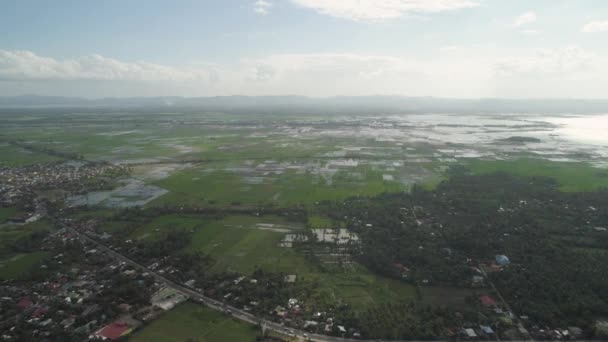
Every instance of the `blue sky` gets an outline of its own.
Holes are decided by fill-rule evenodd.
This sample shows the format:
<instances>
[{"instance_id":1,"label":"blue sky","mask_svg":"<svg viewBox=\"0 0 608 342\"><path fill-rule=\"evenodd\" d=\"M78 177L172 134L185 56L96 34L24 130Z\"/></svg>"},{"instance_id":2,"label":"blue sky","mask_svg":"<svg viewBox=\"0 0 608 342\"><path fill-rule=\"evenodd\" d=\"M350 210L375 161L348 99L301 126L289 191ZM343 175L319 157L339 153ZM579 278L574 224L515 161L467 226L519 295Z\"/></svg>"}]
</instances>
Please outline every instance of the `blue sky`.
<instances>
[{"instance_id":1,"label":"blue sky","mask_svg":"<svg viewBox=\"0 0 608 342\"><path fill-rule=\"evenodd\" d=\"M56 1L3 0L0 7L0 95L31 93L93 97L177 95L181 96L295 94L314 96L389 94L456 97L608 97L608 2L603 0L276 0L169 1L153 0Z\"/></svg>"}]
</instances>

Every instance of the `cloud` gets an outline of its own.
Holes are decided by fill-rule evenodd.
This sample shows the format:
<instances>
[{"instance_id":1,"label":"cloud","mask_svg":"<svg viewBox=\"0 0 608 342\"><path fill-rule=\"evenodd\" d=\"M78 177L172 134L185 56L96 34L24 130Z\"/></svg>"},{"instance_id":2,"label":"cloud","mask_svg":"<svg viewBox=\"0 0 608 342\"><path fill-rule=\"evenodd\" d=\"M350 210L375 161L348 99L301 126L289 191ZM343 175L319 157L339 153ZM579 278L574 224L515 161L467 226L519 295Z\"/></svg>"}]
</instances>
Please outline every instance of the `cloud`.
<instances>
[{"instance_id":1,"label":"cloud","mask_svg":"<svg viewBox=\"0 0 608 342\"><path fill-rule=\"evenodd\" d=\"M270 10L273 5L271 2L264 0L258 0L254 2L254 11L259 14L264 15L268 14Z\"/></svg>"},{"instance_id":2,"label":"cloud","mask_svg":"<svg viewBox=\"0 0 608 342\"><path fill-rule=\"evenodd\" d=\"M519 28L534 22L537 20L537 16L535 12L533 11L528 11L515 18L511 25L512 28Z\"/></svg>"},{"instance_id":3,"label":"cloud","mask_svg":"<svg viewBox=\"0 0 608 342\"><path fill-rule=\"evenodd\" d=\"M594 21L587 23L581 30L582 32L587 33L608 32L608 21Z\"/></svg>"},{"instance_id":4,"label":"cloud","mask_svg":"<svg viewBox=\"0 0 608 342\"><path fill-rule=\"evenodd\" d=\"M377 21L402 17L412 13L432 13L462 9L475 7L479 5L478 2L470 0L293 0L291 1L303 7L312 9L322 14L340 18L358 21Z\"/></svg>"},{"instance_id":5,"label":"cloud","mask_svg":"<svg viewBox=\"0 0 608 342\"><path fill-rule=\"evenodd\" d=\"M566 47L557 49L545 49L537 50L534 54L526 56L512 57L502 58L495 63L495 70L498 75L507 76L519 75L536 77L557 76L562 77L592 70L597 56L578 47Z\"/></svg>"},{"instance_id":6,"label":"cloud","mask_svg":"<svg viewBox=\"0 0 608 342\"><path fill-rule=\"evenodd\" d=\"M38 55L32 52L0 50L0 95L31 93L51 95L109 96L159 96L170 95L193 96L232 95L270 95L293 94L313 96L391 94L417 96L482 97L605 97L605 90L608 86L608 58L577 47L539 50L527 53L519 53L497 49L495 45L453 45L438 49L442 52L426 58L404 55L400 56L341 52L327 53L296 53L274 54L222 64L208 65L171 66L140 62L132 63L96 55L60 60Z\"/></svg>"},{"instance_id":7,"label":"cloud","mask_svg":"<svg viewBox=\"0 0 608 342\"><path fill-rule=\"evenodd\" d=\"M29 51L16 51L0 50L0 79L9 80L111 80L134 81L188 81L205 79L209 77L209 73L205 70L199 69L181 69L144 62L129 63L97 55L86 56L73 59L60 60L39 56Z\"/></svg>"},{"instance_id":8,"label":"cloud","mask_svg":"<svg viewBox=\"0 0 608 342\"><path fill-rule=\"evenodd\" d=\"M525 30L520 30L521 33L529 35L536 35L540 34L540 31L535 29L523 29Z\"/></svg>"}]
</instances>

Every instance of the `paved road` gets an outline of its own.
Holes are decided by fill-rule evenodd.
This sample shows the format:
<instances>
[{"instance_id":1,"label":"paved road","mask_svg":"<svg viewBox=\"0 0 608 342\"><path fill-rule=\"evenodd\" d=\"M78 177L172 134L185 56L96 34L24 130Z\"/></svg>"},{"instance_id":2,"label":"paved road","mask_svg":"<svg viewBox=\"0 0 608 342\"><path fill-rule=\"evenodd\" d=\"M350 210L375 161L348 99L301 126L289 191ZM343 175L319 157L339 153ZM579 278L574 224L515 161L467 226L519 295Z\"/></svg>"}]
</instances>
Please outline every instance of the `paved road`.
<instances>
[{"instance_id":1,"label":"paved road","mask_svg":"<svg viewBox=\"0 0 608 342\"><path fill-rule=\"evenodd\" d=\"M348 339L316 334L309 334L303 331L286 327L274 322L265 320L240 309L227 305L221 302L206 296L195 290L174 282L131 259L111 249L85 234L69 226L61 224L67 229L81 238L88 241L96 246L98 250L102 250L110 256L116 259L139 269L153 276L157 281L186 295L198 302L202 303L211 308L223 312L229 311L234 318L256 325L263 324L267 330L282 334L289 334L297 339L321 342L361 342L367 340L362 340Z\"/></svg>"}]
</instances>

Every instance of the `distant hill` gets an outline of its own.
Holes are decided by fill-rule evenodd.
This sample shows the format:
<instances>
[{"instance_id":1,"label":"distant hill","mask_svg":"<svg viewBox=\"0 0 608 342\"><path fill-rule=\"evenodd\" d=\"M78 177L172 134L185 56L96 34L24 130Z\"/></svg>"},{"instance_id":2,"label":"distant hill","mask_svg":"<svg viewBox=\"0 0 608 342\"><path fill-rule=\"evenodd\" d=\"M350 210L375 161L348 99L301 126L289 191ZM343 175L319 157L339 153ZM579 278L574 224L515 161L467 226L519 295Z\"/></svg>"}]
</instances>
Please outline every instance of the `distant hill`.
<instances>
[{"instance_id":1,"label":"distant hill","mask_svg":"<svg viewBox=\"0 0 608 342\"><path fill-rule=\"evenodd\" d=\"M131 109L142 110L192 109L213 111L260 112L273 112L289 110L300 112L357 113L478 113L608 113L608 100L556 99L500 99L496 98L478 99L454 99L427 97L385 96L343 96L323 98L313 98L301 96L229 96L207 97L145 97L88 99L73 97L64 97L29 95L8 97L0 97L0 109L35 108Z\"/></svg>"}]
</instances>

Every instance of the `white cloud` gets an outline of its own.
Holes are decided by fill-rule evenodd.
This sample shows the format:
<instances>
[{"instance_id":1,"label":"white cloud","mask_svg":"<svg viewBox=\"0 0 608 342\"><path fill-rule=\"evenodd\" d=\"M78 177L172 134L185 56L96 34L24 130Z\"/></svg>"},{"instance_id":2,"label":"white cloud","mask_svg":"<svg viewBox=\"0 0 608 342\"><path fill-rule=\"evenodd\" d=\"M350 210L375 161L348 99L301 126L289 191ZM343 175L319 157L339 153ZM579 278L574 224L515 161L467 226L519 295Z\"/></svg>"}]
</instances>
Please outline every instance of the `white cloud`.
<instances>
[{"instance_id":1,"label":"white cloud","mask_svg":"<svg viewBox=\"0 0 608 342\"><path fill-rule=\"evenodd\" d=\"M587 33L608 32L608 21L594 21L587 23L581 30L582 32Z\"/></svg>"},{"instance_id":2,"label":"white cloud","mask_svg":"<svg viewBox=\"0 0 608 342\"><path fill-rule=\"evenodd\" d=\"M502 97L528 97L575 98L606 98L605 90L608 85L608 60L605 56L596 54L577 47L564 47L566 48L547 49L539 50L531 54L507 57L498 59L494 65L494 76L490 83L493 88L493 92Z\"/></svg>"},{"instance_id":3,"label":"white cloud","mask_svg":"<svg viewBox=\"0 0 608 342\"><path fill-rule=\"evenodd\" d=\"M271 2L264 0L258 0L254 2L254 11L259 14L264 15L268 14L273 5Z\"/></svg>"},{"instance_id":4,"label":"white cloud","mask_svg":"<svg viewBox=\"0 0 608 342\"><path fill-rule=\"evenodd\" d=\"M595 62L596 56L578 47L568 47L557 49L545 49L537 50L533 55L502 58L496 62L495 67L496 74L504 76L519 75L538 77L556 76L560 77L583 73L592 70Z\"/></svg>"},{"instance_id":5,"label":"white cloud","mask_svg":"<svg viewBox=\"0 0 608 342\"><path fill-rule=\"evenodd\" d=\"M0 51L0 95L27 93L92 96L149 96L166 95L199 96L243 94L248 95L270 95L293 94L313 96L395 94L418 96L483 97L605 97L604 89L608 88L608 58L577 47L540 50L529 53L511 55L493 45L455 45L439 48L440 52L429 58L349 53L324 53L276 54L219 65L171 66L143 62L131 63L96 55L63 60L40 56L28 51Z\"/></svg>"},{"instance_id":6,"label":"white cloud","mask_svg":"<svg viewBox=\"0 0 608 342\"><path fill-rule=\"evenodd\" d=\"M523 29L525 30L520 30L521 33L529 35L536 35L540 34L540 31L535 29Z\"/></svg>"},{"instance_id":7,"label":"white cloud","mask_svg":"<svg viewBox=\"0 0 608 342\"><path fill-rule=\"evenodd\" d=\"M301 6L315 10L321 14L358 21L374 21L383 20L401 17L413 13L433 13L474 7L478 6L478 2L470 0L291 0L295 3Z\"/></svg>"},{"instance_id":8,"label":"white cloud","mask_svg":"<svg viewBox=\"0 0 608 342\"><path fill-rule=\"evenodd\" d=\"M111 80L134 81L186 81L206 79L210 76L205 70L199 69L192 70L182 69L144 62L128 63L97 55L84 56L74 59L58 60L51 58L39 56L29 51L14 51L0 50L0 79L9 80Z\"/></svg>"},{"instance_id":9,"label":"white cloud","mask_svg":"<svg viewBox=\"0 0 608 342\"><path fill-rule=\"evenodd\" d=\"M515 19L511 25L511 27L515 28L519 28L534 22L537 20L537 16L535 12L533 11L529 11L522 14L516 18Z\"/></svg>"}]
</instances>

